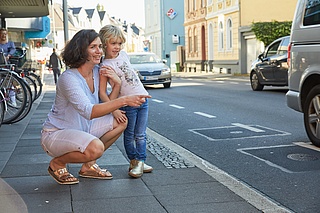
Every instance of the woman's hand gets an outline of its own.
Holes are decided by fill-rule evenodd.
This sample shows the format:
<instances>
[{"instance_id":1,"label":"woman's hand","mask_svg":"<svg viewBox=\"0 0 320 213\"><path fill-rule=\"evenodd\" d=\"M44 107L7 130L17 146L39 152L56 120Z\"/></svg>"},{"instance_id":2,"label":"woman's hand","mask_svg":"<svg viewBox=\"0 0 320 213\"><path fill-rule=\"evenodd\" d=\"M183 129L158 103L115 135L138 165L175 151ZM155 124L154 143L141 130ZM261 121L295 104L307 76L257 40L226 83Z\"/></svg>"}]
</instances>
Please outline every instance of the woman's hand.
<instances>
[{"instance_id":1,"label":"woman's hand","mask_svg":"<svg viewBox=\"0 0 320 213\"><path fill-rule=\"evenodd\" d=\"M125 111L120 110L116 110L112 113L114 117L118 123L125 123L127 120L127 118L125 114Z\"/></svg>"},{"instance_id":2,"label":"woman's hand","mask_svg":"<svg viewBox=\"0 0 320 213\"><path fill-rule=\"evenodd\" d=\"M125 102L125 106L128 106L137 107L144 103L146 100L146 98L151 98L151 96L149 95L134 95L130 96L125 96L121 98L124 98Z\"/></svg>"}]
</instances>

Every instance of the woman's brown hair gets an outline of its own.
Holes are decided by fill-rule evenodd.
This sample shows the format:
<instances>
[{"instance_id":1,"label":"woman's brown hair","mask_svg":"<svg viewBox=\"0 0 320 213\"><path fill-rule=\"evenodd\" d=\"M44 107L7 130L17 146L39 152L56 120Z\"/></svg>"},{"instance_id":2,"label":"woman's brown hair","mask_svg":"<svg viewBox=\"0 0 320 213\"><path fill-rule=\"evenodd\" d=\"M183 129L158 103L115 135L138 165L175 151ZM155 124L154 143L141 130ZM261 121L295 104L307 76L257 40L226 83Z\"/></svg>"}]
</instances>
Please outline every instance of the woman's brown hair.
<instances>
[{"instance_id":1,"label":"woman's brown hair","mask_svg":"<svg viewBox=\"0 0 320 213\"><path fill-rule=\"evenodd\" d=\"M85 29L77 32L74 36L66 45L64 49L61 54L63 61L65 65L71 68L77 68L86 63L87 57L88 59L88 54L87 49L92 42L97 38L99 37L99 35L95 30L91 29Z\"/></svg>"}]
</instances>

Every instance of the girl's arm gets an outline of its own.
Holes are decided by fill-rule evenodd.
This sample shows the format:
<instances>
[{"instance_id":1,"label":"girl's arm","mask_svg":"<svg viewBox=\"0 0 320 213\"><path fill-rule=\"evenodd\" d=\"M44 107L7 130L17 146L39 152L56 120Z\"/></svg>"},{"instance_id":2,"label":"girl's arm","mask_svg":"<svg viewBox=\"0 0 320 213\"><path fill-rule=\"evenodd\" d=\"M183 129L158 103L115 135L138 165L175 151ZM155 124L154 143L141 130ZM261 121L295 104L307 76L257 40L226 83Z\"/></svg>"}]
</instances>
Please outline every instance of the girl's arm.
<instances>
[{"instance_id":1,"label":"girl's arm","mask_svg":"<svg viewBox=\"0 0 320 213\"><path fill-rule=\"evenodd\" d=\"M99 84L99 95L100 99L104 102L110 101L110 100L107 94L107 80L108 80L107 76L104 75L100 73Z\"/></svg>"},{"instance_id":2,"label":"girl's arm","mask_svg":"<svg viewBox=\"0 0 320 213\"><path fill-rule=\"evenodd\" d=\"M102 65L100 69L100 75L99 94L100 98L103 102L116 99L118 96L120 91L121 85L121 81L120 79L115 72L111 67ZM109 81L112 87L112 91L108 97L108 95L106 91L107 89L107 82Z\"/></svg>"}]
</instances>

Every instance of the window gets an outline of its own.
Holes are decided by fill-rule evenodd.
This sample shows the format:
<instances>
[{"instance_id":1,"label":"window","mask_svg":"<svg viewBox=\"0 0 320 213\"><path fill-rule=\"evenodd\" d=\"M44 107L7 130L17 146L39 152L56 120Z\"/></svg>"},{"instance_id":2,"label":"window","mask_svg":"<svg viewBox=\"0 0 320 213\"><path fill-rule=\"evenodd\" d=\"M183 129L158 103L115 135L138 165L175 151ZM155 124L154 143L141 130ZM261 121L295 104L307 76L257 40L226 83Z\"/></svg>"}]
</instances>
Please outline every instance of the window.
<instances>
[{"instance_id":1,"label":"window","mask_svg":"<svg viewBox=\"0 0 320 213\"><path fill-rule=\"evenodd\" d=\"M310 0L308 0L307 3L304 15L303 24L304 25L306 26L311 25L315 25L320 24L320 1Z\"/></svg>"},{"instance_id":2,"label":"window","mask_svg":"<svg viewBox=\"0 0 320 213\"><path fill-rule=\"evenodd\" d=\"M285 38L283 41L282 41L278 51L278 54L281 55L287 54L289 42L290 42L290 37Z\"/></svg>"},{"instance_id":3,"label":"window","mask_svg":"<svg viewBox=\"0 0 320 213\"><path fill-rule=\"evenodd\" d=\"M233 41L232 32L232 21L233 20L229 19L227 21L227 48L228 50L232 49L233 45L232 46Z\"/></svg>"},{"instance_id":4,"label":"window","mask_svg":"<svg viewBox=\"0 0 320 213\"><path fill-rule=\"evenodd\" d=\"M197 35L197 31L195 27L194 32L194 40L193 38L194 46L194 52L197 52L198 50L198 44L197 46L198 42Z\"/></svg>"},{"instance_id":5,"label":"window","mask_svg":"<svg viewBox=\"0 0 320 213\"><path fill-rule=\"evenodd\" d=\"M224 35L223 28L223 24L221 21L219 24L219 33L218 37L219 45L219 51L222 51L224 46L224 41L223 43Z\"/></svg>"},{"instance_id":6,"label":"window","mask_svg":"<svg viewBox=\"0 0 320 213\"><path fill-rule=\"evenodd\" d=\"M201 0L201 8L205 7L205 0Z\"/></svg>"},{"instance_id":7,"label":"window","mask_svg":"<svg viewBox=\"0 0 320 213\"><path fill-rule=\"evenodd\" d=\"M277 51L281 41L279 41L275 43L270 46L267 51L266 58L270 57L277 54Z\"/></svg>"},{"instance_id":8,"label":"window","mask_svg":"<svg viewBox=\"0 0 320 213\"><path fill-rule=\"evenodd\" d=\"M192 51L192 32L190 28L188 35L188 39L189 45L188 44L189 49L189 53L193 52Z\"/></svg>"}]
</instances>

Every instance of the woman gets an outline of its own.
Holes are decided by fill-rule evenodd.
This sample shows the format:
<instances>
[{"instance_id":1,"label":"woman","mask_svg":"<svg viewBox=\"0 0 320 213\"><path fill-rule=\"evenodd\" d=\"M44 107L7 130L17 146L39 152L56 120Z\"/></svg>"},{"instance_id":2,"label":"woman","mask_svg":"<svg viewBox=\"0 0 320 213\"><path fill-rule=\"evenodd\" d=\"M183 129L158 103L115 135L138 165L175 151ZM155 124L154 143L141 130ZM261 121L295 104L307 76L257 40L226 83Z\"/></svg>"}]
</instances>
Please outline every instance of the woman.
<instances>
[{"instance_id":1,"label":"woman","mask_svg":"<svg viewBox=\"0 0 320 213\"><path fill-rule=\"evenodd\" d=\"M102 54L102 45L98 34L93 30L80 30L69 42L62 53L62 57L66 66L71 67L61 75L57 83L55 100L47 119L44 124L42 134L41 141L43 149L53 158L50 163L48 169L49 174L60 184L74 184L79 182L78 178L69 173L65 166L69 163L83 163L79 173L81 177L104 179L112 179L111 173L105 169L101 169L95 162L119 137L126 127L127 123L118 123L113 117L111 112L123 106L139 106L145 102L145 98L149 98L152 96L144 95L138 95L122 97L109 102L99 103L98 91L99 85L99 64ZM114 86L115 91L120 88L120 79L107 67L101 65L100 73L110 79L110 84Z\"/></svg>"}]
</instances>

